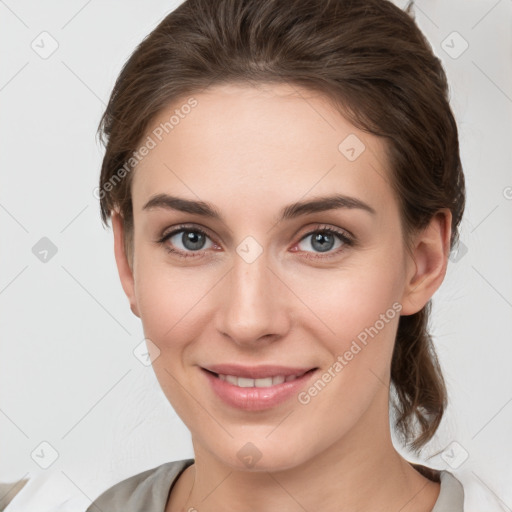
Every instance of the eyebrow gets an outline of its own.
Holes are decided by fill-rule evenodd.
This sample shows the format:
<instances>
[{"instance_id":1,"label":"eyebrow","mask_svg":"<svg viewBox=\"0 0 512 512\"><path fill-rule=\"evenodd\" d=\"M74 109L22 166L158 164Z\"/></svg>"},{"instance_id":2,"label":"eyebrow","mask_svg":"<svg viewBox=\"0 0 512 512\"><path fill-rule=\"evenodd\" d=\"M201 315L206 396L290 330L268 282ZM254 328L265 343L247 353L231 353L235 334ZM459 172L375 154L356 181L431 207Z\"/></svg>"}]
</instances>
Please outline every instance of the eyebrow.
<instances>
[{"instance_id":1,"label":"eyebrow","mask_svg":"<svg viewBox=\"0 0 512 512\"><path fill-rule=\"evenodd\" d=\"M283 208L280 212L277 222L292 219L303 215L337 209L360 209L374 215L376 214L375 209L358 198L337 194L335 195L319 197L310 200L293 203ZM201 201L190 200L166 194L156 194L143 206L143 210L150 210L159 208L171 210L175 210L187 213L194 214L221 221L224 220L221 214L212 204Z\"/></svg>"}]
</instances>

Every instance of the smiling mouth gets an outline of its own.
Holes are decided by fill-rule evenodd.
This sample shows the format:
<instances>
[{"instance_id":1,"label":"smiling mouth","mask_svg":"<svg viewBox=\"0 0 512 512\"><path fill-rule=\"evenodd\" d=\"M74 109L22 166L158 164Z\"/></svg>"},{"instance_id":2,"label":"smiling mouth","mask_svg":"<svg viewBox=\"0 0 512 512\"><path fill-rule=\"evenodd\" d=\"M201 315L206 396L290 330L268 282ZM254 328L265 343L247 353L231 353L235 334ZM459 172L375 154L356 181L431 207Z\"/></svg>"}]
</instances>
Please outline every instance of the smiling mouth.
<instances>
[{"instance_id":1,"label":"smiling mouth","mask_svg":"<svg viewBox=\"0 0 512 512\"><path fill-rule=\"evenodd\" d=\"M284 383L291 382L317 370L317 368L313 368L313 369L293 375L278 375L261 378L253 378L234 376L236 375L221 374L205 369L204 370L217 378L234 386L242 388L264 388L276 386Z\"/></svg>"}]
</instances>

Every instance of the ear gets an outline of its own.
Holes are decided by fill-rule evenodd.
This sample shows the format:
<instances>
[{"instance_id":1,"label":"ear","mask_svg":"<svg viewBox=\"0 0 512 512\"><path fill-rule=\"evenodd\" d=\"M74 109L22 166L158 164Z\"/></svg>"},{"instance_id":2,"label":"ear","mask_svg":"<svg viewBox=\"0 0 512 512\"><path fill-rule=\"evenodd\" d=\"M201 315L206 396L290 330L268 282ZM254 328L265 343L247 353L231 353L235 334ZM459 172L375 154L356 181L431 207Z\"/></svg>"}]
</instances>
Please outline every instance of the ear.
<instances>
[{"instance_id":1,"label":"ear","mask_svg":"<svg viewBox=\"0 0 512 512\"><path fill-rule=\"evenodd\" d=\"M446 208L438 211L431 220L428 226L417 235L412 252L413 258L407 252L408 262L408 275L401 303L403 307L401 312L403 316L411 315L421 310L440 286L445 277L450 249L451 226L452 216L451 211Z\"/></svg>"},{"instance_id":2,"label":"ear","mask_svg":"<svg viewBox=\"0 0 512 512\"><path fill-rule=\"evenodd\" d=\"M124 230L124 222L122 216L116 211L112 212L111 220L114 237L114 248L115 256L119 277L124 291L129 300L131 310L136 316L140 318L135 295L134 277L133 272L126 255L124 240L125 235Z\"/></svg>"}]
</instances>

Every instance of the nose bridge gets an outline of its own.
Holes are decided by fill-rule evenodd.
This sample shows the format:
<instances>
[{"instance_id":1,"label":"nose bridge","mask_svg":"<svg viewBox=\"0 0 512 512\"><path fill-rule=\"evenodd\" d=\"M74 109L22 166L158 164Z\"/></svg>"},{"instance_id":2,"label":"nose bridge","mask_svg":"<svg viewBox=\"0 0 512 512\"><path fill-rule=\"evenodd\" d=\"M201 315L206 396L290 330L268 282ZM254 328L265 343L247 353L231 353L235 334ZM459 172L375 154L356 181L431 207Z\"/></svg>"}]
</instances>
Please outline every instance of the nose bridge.
<instances>
[{"instance_id":1,"label":"nose bridge","mask_svg":"<svg viewBox=\"0 0 512 512\"><path fill-rule=\"evenodd\" d=\"M264 337L282 335L288 327L286 311L282 306L281 295L282 291L276 282L277 278L268 267L271 263L266 253L261 249L256 253L257 248L249 241L247 246L242 242L238 247L234 258L233 267L225 283L227 287L220 315L221 319L218 328L235 342L242 344L250 343Z\"/></svg>"}]
</instances>

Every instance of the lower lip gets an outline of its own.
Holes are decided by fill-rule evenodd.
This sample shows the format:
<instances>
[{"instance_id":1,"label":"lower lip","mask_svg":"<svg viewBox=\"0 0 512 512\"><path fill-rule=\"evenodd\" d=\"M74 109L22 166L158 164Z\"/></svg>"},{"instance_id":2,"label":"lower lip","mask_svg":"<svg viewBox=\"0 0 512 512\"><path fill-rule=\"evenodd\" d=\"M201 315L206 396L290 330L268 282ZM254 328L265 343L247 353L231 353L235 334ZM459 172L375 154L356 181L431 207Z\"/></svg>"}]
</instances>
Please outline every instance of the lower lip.
<instances>
[{"instance_id":1,"label":"lower lip","mask_svg":"<svg viewBox=\"0 0 512 512\"><path fill-rule=\"evenodd\" d=\"M208 380L214 392L227 404L231 406L249 411L254 411L265 410L276 406L297 395L304 386L317 371L310 371L292 381L268 387L239 387L222 380L206 370L202 369L201 370Z\"/></svg>"}]
</instances>

